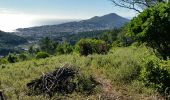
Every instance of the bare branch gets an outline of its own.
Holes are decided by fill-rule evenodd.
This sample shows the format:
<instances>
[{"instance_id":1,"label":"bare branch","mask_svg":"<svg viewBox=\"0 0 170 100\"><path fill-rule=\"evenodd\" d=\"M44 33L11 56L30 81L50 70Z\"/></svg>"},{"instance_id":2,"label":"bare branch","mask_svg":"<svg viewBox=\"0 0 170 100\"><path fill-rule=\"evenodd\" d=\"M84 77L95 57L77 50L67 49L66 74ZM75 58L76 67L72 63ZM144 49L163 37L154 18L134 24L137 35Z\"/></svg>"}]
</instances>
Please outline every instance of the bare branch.
<instances>
[{"instance_id":1,"label":"bare branch","mask_svg":"<svg viewBox=\"0 0 170 100\"><path fill-rule=\"evenodd\" d=\"M121 7L131 9L137 11L139 13L141 13L141 11L136 8L135 9L135 4L131 2L127 2L127 0L126 1L124 0L120 0L123 1L118 3L114 0L111 0L115 5ZM127 4L127 5L126 6L126 4Z\"/></svg>"},{"instance_id":2,"label":"bare branch","mask_svg":"<svg viewBox=\"0 0 170 100\"><path fill-rule=\"evenodd\" d=\"M117 6L129 9L131 9L139 13L141 13L141 9L140 8L144 9L155 5L159 2L164 2L167 0L109 0L112 2Z\"/></svg>"}]
</instances>

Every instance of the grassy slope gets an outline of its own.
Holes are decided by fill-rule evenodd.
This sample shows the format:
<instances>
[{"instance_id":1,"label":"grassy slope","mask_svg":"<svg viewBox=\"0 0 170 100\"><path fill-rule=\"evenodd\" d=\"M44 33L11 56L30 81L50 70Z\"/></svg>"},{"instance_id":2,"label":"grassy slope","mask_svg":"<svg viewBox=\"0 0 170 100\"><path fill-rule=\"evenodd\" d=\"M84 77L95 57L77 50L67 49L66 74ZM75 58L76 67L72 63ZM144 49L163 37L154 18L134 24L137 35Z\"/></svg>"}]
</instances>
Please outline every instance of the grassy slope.
<instances>
[{"instance_id":1,"label":"grassy slope","mask_svg":"<svg viewBox=\"0 0 170 100\"><path fill-rule=\"evenodd\" d=\"M142 67L142 66L146 59L151 58L155 58L156 60L156 57L144 47L137 48L131 47L127 48L115 48L111 50L109 54L105 55L92 55L87 57L83 57L76 55L64 55L53 57L52 57L46 59L36 60L21 62L13 64L4 65L0 67L0 90L3 90L9 100L17 100L18 98L21 100L47 100L42 96L38 96L30 97L26 96L26 90L27 92L26 85L27 83L36 78L38 78L44 73L51 71L60 66L62 66L65 64L71 64L76 66L79 67L81 72L88 76L91 75L97 79L95 80L106 81L107 79L110 83L115 92L110 92L111 96L117 93L123 97L125 98L132 99L146 99L151 98L149 99L159 98L155 95L157 94L153 89L145 87L141 82L137 81L135 77L138 73L138 68ZM105 96L107 95L102 92L97 91L96 94L88 96L84 96L80 94L76 94L69 95L68 99L69 98L76 99L74 98L80 99L84 98L85 99L89 98L94 99L100 98L101 96ZM57 96L57 95L53 98L66 98L68 97L61 96ZM105 92L107 92L103 90L107 90L108 86L104 87L104 85L101 89ZM109 94L109 90L108 93L106 94ZM105 84L104 82L102 83Z\"/></svg>"}]
</instances>

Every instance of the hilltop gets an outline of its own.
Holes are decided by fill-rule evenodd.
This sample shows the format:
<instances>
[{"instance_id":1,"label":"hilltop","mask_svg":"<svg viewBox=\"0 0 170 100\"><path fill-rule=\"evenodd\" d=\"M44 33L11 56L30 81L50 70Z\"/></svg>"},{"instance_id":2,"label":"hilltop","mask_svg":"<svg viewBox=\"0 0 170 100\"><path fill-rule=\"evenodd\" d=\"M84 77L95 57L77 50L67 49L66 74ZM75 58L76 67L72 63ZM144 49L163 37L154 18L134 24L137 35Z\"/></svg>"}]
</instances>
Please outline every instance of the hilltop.
<instances>
[{"instance_id":1,"label":"hilltop","mask_svg":"<svg viewBox=\"0 0 170 100\"><path fill-rule=\"evenodd\" d=\"M61 36L63 34L75 34L81 32L93 31L100 30L108 30L116 28L120 28L122 26L126 23L130 21L129 20L118 15L114 13L113 13L102 16L96 16L92 18L86 20L70 22L57 25L48 25L35 27L25 28L20 28L16 30L15 34L23 37L27 37L40 38L45 37L51 35L49 36L56 37Z\"/></svg>"}]
</instances>

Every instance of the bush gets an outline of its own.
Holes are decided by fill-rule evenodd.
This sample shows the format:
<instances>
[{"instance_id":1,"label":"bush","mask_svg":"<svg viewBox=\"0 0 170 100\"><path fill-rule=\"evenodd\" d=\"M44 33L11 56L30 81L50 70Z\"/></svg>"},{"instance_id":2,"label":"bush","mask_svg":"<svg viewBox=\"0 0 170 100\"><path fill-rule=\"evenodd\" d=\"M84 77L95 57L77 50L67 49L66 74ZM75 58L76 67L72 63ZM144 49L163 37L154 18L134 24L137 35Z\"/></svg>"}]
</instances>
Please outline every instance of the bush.
<instances>
[{"instance_id":1,"label":"bush","mask_svg":"<svg viewBox=\"0 0 170 100\"><path fill-rule=\"evenodd\" d=\"M0 65L3 64L7 64L8 62L9 61L5 58L0 58Z\"/></svg>"},{"instance_id":2,"label":"bush","mask_svg":"<svg viewBox=\"0 0 170 100\"><path fill-rule=\"evenodd\" d=\"M162 93L169 92L170 92L170 74L167 69L164 69L166 68L160 66L158 62L151 60L149 60L145 65L145 66L141 72L141 77L144 82L146 86L150 86L156 88L156 90Z\"/></svg>"},{"instance_id":3,"label":"bush","mask_svg":"<svg viewBox=\"0 0 170 100\"><path fill-rule=\"evenodd\" d=\"M72 46L67 43L62 43L64 44L60 44L57 48L56 50L57 54L68 54L72 53L73 49L72 50Z\"/></svg>"},{"instance_id":4,"label":"bush","mask_svg":"<svg viewBox=\"0 0 170 100\"><path fill-rule=\"evenodd\" d=\"M13 63L18 62L18 56L17 58L16 54L9 54L7 58L7 59L9 63Z\"/></svg>"},{"instance_id":5,"label":"bush","mask_svg":"<svg viewBox=\"0 0 170 100\"><path fill-rule=\"evenodd\" d=\"M19 55L19 59L22 61L24 61L28 59L28 56L25 54L23 53Z\"/></svg>"},{"instance_id":6,"label":"bush","mask_svg":"<svg viewBox=\"0 0 170 100\"><path fill-rule=\"evenodd\" d=\"M114 73L116 77L115 78L115 79L117 82L130 83L134 80L139 78L140 72L141 69L139 65L138 65L134 62L130 62L128 63L132 65L130 66L131 65L121 66L119 68L115 69L115 72Z\"/></svg>"},{"instance_id":7,"label":"bush","mask_svg":"<svg viewBox=\"0 0 170 100\"><path fill-rule=\"evenodd\" d=\"M147 44L147 45L155 49L159 54L160 55L165 59L167 59L167 57L170 57L170 29L169 31L170 23L170 2L169 4L165 4L161 3L156 6L149 8L145 10L140 14L136 17L132 19L128 27L128 32L129 36L135 40L136 41L144 43L145 41Z\"/></svg>"},{"instance_id":8,"label":"bush","mask_svg":"<svg viewBox=\"0 0 170 100\"><path fill-rule=\"evenodd\" d=\"M36 56L37 59L46 58L50 56L48 53L44 52L38 52Z\"/></svg>"},{"instance_id":9,"label":"bush","mask_svg":"<svg viewBox=\"0 0 170 100\"><path fill-rule=\"evenodd\" d=\"M81 55L87 56L87 55L95 53L100 54L106 54L108 52L108 48L107 44L103 41L102 40L90 39L81 39L77 44L77 49Z\"/></svg>"},{"instance_id":10,"label":"bush","mask_svg":"<svg viewBox=\"0 0 170 100\"><path fill-rule=\"evenodd\" d=\"M77 85L77 91L81 93L90 94L92 94L94 91L94 87L95 89L96 85L100 84L96 81L95 80L92 76L86 76L81 74L81 75L78 76L78 78L77 82L78 80Z\"/></svg>"}]
</instances>

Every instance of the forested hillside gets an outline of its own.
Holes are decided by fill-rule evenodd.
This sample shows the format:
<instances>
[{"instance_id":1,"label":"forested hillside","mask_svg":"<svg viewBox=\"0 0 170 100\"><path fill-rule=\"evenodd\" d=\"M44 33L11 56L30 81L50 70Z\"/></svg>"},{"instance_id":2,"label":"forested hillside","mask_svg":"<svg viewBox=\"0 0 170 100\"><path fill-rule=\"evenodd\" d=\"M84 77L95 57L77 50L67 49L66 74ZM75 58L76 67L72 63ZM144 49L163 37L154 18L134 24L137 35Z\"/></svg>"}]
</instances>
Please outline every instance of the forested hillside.
<instances>
[{"instance_id":1,"label":"forested hillside","mask_svg":"<svg viewBox=\"0 0 170 100\"><path fill-rule=\"evenodd\" d=\"M17 47L15 46L22 44L27 43L27 40L25 38L19 37L19 36L8 33L1 31L0 32L0 55L6 55L10 52L15 52L15 48L13 47Z\"/></svg>"}]
</instances>

